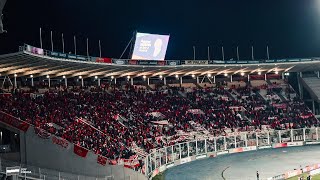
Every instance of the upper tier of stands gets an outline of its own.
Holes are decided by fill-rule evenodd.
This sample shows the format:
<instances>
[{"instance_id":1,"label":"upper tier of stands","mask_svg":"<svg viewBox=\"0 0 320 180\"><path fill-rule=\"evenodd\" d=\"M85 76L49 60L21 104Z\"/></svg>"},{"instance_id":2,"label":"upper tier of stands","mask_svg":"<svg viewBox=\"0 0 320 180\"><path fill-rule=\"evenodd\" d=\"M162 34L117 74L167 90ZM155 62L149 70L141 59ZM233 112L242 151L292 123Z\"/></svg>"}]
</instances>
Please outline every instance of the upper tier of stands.
<instances>
[{"instance_id":1,"label":"upper tier of stands","mask_svg":"<svg viewBox=\"0 0 320 180\"><path fill-rule=\"evenodd\" d=\"M305 83L306 86L310 88L311 91L309 91L313 93L311 94L315 96L316 97L314 98L320 100L320 82L319 78L315 77L304 77L306 78L302 78L304 83Z\"/></svg>"}]
</instances>

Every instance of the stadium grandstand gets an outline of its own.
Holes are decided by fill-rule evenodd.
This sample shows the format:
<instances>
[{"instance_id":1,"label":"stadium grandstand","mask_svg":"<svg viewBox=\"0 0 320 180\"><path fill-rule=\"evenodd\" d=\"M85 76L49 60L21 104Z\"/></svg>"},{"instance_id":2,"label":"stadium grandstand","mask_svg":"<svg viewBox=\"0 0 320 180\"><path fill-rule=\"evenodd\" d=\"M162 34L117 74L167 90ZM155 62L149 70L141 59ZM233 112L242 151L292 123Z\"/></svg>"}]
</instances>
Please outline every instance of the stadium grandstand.
<instances>
[{"instance_id":1,"label":"stadium grandstand","mask_svg":"<svg viewBox=\"0 0 320 180\"><path fill-rule=\"evenodd\" d=\"M189 60L161 60L163 61L101 58L49 51L28 45L24 45L15 53L0 55L1 88L0 93L0 116L1 126L11 137L6 144L2 143L3 158L11 160L1 162L1 170L5 175L17 178L42 179L149 179L171 167L204 158L261 149L318 144L320 135L319 122L316 115L320 113L319 96L318 98L320 58L259 60L255 61ZM303 172L275 174L268 179L281 179L293 177ZM22 168L27 169L29 173L22 172Z\"/></svg>"}]
</instances>

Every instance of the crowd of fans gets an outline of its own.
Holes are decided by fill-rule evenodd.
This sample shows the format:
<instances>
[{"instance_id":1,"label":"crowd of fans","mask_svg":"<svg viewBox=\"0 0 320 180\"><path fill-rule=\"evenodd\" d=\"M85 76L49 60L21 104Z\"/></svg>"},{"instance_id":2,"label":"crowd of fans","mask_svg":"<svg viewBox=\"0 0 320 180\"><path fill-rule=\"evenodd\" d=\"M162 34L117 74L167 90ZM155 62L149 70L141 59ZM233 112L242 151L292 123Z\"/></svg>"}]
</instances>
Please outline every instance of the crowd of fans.
<instances>
[{"instance_id":1,"label":"crowd of fans","mask_svg":"<svg viewBox=\"0 0 320 180\"><path fill-rule=\"evenodd\" d=\"M226 128L247 130L249 126L260 130L262 125L269 125L273 129L310 127L319 125L319 121L315 118L302 101L297 98L293 98L286 101L273 101L264 99L259 93L259 88L248 85L244 87L233 86L229 89L224 86L204 88L193 88L189 89L173 87L160 88L153 90L126 85L127 86L113 86L101 88L56 88L43 93L32 91L25 91L17 89L8 95L0 94L0 110L19 118L51 133L111 159L123 158L127 159L134 154L132 147L133 143L147 152L153 149L172 144L169 140L179 139L178 132L187 132L198 131L200 126L214 136L218 135ZM274 93L271 88L269 94L277 94L279 89ZM166 121L163 125L158 125L158 121ZM154 116L154 111L160 116Z\"/></svg>"}]
</instances>

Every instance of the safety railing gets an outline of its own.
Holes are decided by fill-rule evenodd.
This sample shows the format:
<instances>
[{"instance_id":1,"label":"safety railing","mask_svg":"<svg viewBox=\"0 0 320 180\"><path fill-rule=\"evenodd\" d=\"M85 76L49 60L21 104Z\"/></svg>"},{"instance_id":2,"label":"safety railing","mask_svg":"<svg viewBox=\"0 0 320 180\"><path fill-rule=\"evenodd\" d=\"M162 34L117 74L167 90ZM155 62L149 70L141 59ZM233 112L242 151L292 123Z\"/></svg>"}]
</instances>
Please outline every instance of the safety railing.
<instances>
[{"instance_id":1,"label":"safety railing","mask_svg":"<svg viewBox=\"0 0 320 180\"><path fill-rule=\"evenodd\" d=\"M46 50L29 45L25 44L24 46L19 47L19 50L27 52L34 54L41 55L49 57L64 59L82 61L94 62L99 63L106 63L120 65L128 65L151 66L171 66L190 65L194 66L199 65L217 65L222 64L226 65L239 64L249 64L272 63L288 63L316 61L320 61L320 57L302 58L279 59L275 59L269 60L271 59L251 60L232 60L234 59L228 60L160 60L162 61L156 60L142 60L124 59L108 58L88 56L72 54L73 53L65 53L53 51Z\"/></svg>"},{"instance_id":2,"label":"safety railing","mask_svg":"<svg viewBox=\"0 0 320 180\"><path fill-rule=\"evenodd\" d=\"M261 149L272 148L276 148L296 146L301 146L311 144L320 144L319 140L320 128L314 127L312 128L281 130L276 130L256 132L242 132L232 136L223 136L201 139L199 139L192 141L180 143L170 146L155 150L148 155L145 160L146 168L146 173L150 179L159 173L164 171L168 168L179 165L199 159L210 157L214 157L218 155L243 152Z\"/></svg>"}]
</instances>

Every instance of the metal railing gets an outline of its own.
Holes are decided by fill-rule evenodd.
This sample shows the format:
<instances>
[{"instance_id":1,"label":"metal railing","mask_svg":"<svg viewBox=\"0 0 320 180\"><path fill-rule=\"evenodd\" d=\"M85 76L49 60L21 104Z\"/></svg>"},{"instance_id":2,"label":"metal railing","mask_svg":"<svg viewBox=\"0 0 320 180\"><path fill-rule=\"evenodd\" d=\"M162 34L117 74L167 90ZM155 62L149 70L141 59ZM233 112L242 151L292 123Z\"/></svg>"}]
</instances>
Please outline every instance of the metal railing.
<instances>
[{"instance_id":1,"label":"metal railing","mask_svg":"<svg viewBox=\"0 0 320 180\"><path fill-rule=\"evenodd\" d=\"M9 167L17 167L26 168L26 170L31 172L26 174L21 172L17 175L22 179L41 180L92 180L111 180L115 179L111 176L101 177L94 177L79 175L66 172L63 172L50 169L42 168L34 166L27 165L16 162L10 161L4 159L0 159L0 171L1 175L6 173L6 168Z\"/></svg>"},{"instance_id":2,"label":"metal railing","mask_svg":"<svg viewBox=\"0 0 320 180\"><path fill-rule=\"evenodd\" d=\"M308 144L319 144L320 132L320 128L314 127L312 128L281 130L276 130L256 132L241 132L235 135L229 136L223 136L201 139L180 143L170 146L155 150L147 156L145 160L146 168L145 170L148 178L153 177L159 173L164 171L168 168L185 163L200 159L224 154L235 153L270 148L275 148L295 146L302 146Z\"/></svg>"}]
</instances>

